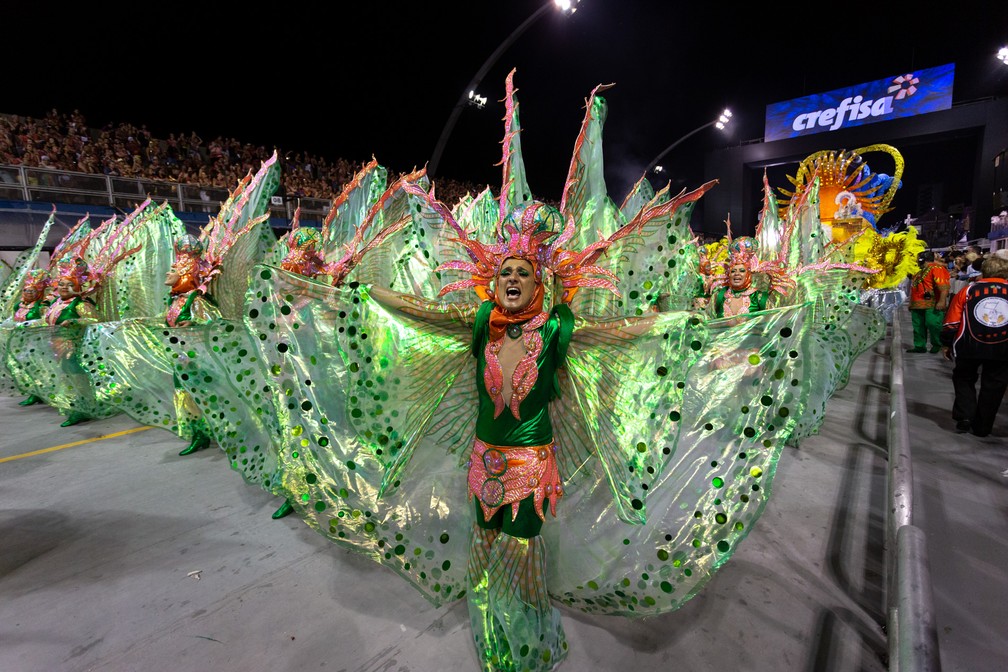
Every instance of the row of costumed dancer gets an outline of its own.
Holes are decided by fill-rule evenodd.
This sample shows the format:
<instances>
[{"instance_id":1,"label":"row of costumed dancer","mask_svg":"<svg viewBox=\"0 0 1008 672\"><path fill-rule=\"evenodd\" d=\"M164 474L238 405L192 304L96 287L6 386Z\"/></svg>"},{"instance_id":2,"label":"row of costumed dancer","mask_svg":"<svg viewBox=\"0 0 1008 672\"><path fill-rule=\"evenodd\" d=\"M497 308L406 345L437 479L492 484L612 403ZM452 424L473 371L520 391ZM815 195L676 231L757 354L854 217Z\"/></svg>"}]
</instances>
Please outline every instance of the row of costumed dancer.
<instances>
[{"instance_id":1,"label":"row of costumed dancer","mask_svg":"<svg viewBox=\"0 0 1008 672\"><path fill-rule=\"evenodd\" d=\"M290 231L278 239L268 223L269 200L280 182L275 155L242 181L198 235L190 235L168 205L143 202L129 216L92 226L85 217L55 246L46 269L35 268L53 217L34 248L24 252L1 290L7 317L0 328L5 392L58 409L66 425L120 413L183 438L182 456L216 444L242 478L280 498L274 517L295 513L317 532L395 572L436 605L467 600L475 646L474 670L550 670L569 652L557 604L585 612L639 618L674 610L690 599L731 556L764 511L782 449L818 432L829 397L844 384L855 359L885 333L885 319L859 300L869 279L886 273L868 257L854 258L855 242L834 246L821 235L814 178L781 212L768 186L756 235L726 239L721 247L700 245L688 226L694 205L716 182L674 196L641 180L619 206L607 195L602 173L603 85L590 92L559 207L536 201L525 179L514 72L507 77L501 185L447 206L422 169L388 183L386 170L373 159L347 184L318 228L301 225L296 214Z\"/></svg>"}]
</instances>

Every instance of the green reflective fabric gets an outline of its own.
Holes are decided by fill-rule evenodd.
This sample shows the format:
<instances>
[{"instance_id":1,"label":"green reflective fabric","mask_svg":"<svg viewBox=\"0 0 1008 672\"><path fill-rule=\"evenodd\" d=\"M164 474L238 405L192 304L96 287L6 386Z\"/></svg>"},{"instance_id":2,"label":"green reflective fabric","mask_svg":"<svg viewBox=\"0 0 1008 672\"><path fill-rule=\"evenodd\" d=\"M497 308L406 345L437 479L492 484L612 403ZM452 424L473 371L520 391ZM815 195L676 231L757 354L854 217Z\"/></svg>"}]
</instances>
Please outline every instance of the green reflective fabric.
<instances>
[{"instance_id":1,"label":"green reflective fabric","mask_svg":"<svg viewBox=\"0 0 1008 672\"><path fill-rule=\"evenodd\" d=\"M173 393L173 367L171 361L152 332L163 320L153 318L146 320L127 320L97 324L89 327L84 342L84 364L92 381L97 398L119 409L141 424L162 428L191 441L193 420L183 407L181 417Z\"/></svg>"},{"instance_id":2,"label":"green reflective fabric","mask_svg":"<svg viewBox=\"0 0 1008 672\"><path fill-rule=\"evenodd\" d=\"M150 328L149 333L173 368L176 388L186 394L202 419L205 429L227 456L231 468L240 474L247 483L257 485L273 494L281 494L274 483L277 469L276 446L277 425L275 419L270 390L263 379L257 351L241 321L218 319L204 324L172 328L164 326Z\"/></svg>"},{"instance_id":3,"label":"green reflective fabric","mask_svg":"<svg viewBox=\"0 0 1008 672\"><path fill-rule=\"evenodd\" d=\"M94 418L109 417L118 413L118 409L99 398L96 394L83 362L86 327L82 325L70 327L55 327L43 325L12 329L9 336L7 364L8 369L20 388L27 394L34 394L66 416L73 411Z\"/></svg>"}]
</instances>

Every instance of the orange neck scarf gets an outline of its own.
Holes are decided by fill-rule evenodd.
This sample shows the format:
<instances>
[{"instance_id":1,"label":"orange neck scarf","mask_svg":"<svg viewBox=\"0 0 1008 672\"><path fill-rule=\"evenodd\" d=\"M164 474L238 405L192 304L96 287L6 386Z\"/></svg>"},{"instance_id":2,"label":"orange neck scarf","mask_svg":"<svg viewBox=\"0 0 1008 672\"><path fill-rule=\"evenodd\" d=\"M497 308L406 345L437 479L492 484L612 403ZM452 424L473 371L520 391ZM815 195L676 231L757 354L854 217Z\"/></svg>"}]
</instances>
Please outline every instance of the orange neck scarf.
<instances>
[{"instance_id":1,"label":"orange neck scarf","mask_svg":"<svg viewBox=\"0 0 1008 672\"><path fill-rule=\"evenodd\" d=\"M496 291L494 295L495 305L491 313L489 323L491 342L503 338L506 328L512 324L521 324L535 317L541 312L544 299L544 286L542 282L536 282L534 294L532 299L525 309L518 313L504 311L497 302Z\"/></svg>"}]
</instances>

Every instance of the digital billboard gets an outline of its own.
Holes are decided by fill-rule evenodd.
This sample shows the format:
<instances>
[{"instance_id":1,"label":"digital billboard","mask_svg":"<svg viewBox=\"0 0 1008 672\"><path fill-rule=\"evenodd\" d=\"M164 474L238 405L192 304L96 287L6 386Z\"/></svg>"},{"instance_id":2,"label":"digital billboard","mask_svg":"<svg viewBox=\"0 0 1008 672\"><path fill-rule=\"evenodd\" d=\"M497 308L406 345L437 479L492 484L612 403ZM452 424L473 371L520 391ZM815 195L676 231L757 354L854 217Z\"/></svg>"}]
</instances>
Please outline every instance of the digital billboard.
<instances>
[{"instance_id":1,"label":"digital billboard","mask_svg":"<svg viewBox=\"0 0 1008 672\"><path fill-rule=\"evenodd\" d=\"M849 128L892 119L951 109L954 74L954 63L902 74L850 87L767 105L764 141L768 142Z\"/></svg>"}]
</instances>

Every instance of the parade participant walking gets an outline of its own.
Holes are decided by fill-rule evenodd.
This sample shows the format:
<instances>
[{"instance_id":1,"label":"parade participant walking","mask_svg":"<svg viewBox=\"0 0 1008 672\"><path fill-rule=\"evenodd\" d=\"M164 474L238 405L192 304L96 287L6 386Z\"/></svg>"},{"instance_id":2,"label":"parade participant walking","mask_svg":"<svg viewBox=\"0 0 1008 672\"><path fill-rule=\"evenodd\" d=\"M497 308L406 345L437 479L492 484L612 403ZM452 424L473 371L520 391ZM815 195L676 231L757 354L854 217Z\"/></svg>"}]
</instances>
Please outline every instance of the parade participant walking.
<instances>
[{"instance_id":1,"label":"parade participant walking","mask_svg":"<svg viewBox=\"0 0 1008 672\"><path fill-rule=\"evenodd\" d=\"M8 276L0 282L0 353L4 353L0 360L0 395L28 394L18 405L29 406L41 402L41 398L32 392L21 389L8 371L3 360L8 352L9 339L12 329L24 327L42 318L45 309L51 301L50 292L50 277L47 270L35 267L56 216L55 207L40 231L35 245L19 254Z\"/></svg>"},{"instance_id":2,"label":"parade participant walking","mask_svg":"<svg viewBox=\"0 0 1008 672\"><path fill-rule=\"evenodd\" d=\"M29 322L42 319L45 311L51 303L47 296L49 288L50 280L48 273L45 269L32 269L26 273L23 284L21 301L14 315L14 321L20 323ZM34 394L29 394L26 398L19 402L19 406L29 406L42 402L41 398Z\"/></svg>"},{"instance_id":3,"label":"parade participant walking","mask_svg":"<svg viewBox=\"0 0 1008 672\"><path fill-rule=\"evenodd\" d=\"M170 287L171 301L165 316L167 327L182 327L204 324L220 317L220 312L214 303L200 290L209 265L202 260L203 244L197 237L187 234L174 243L175 261L166 275L165 284ZM211 439L201 412L178 381L176 372L175 377L176 408L182 410L179 420L191 426L191 443L178 454L184 457L210 445Z\"/></svg>"},{"instance_id":4,"label":"parade participant walking","mask_svg":"<svg viewBox=\"0 0 1008 672\"><path fill-rule=\"evenodd\" d=\"M485 190L450 207L421 185L406 185L418 200L408 229L385 237L350 274L330 287L262 266L252 273L246 321L276 407L287 497L309 525L342 547L355 550L395 571L437 605L466 598L479 670L486 672L551 671L567 656L568 646L555 602L586 613L638 618L671 611L689 600L731 555L763 510L783 442L813 426L860 339L858 320L844 320L844 340L822 338L832 330L811 300L753 313L733 325L727 320L704 320L690 309L696 288L695 239L687 227L691 207L715 182L673 196L666 189L623 211L605 193L599 146L607 102L592 91L558 208L535 200L525 178L513 81L508 76L500 194ZM671 309L654 312L650 306L666 293ZM713 359L735 361L744 352L738 366L718 367ZM809 258L818 276L825 263ZM555 511L561 524L545 524Z\"/></svg>"},{"instance_id":5,"label":"parade participant walking","mask_svg":"<svg viewBox=\"0 0 1008 672\"><path fill-rule=\"evenodd\" d=\"M275 156L254 176L250 172L233 190L197 236L188 234L182 221L177 218L167 202L143 214L149 253L136 265L145 278L147 289L133 300L133 316L91 328L94 355L88 372L105 399L142 424L168 430L187 442L179 455L186 456L210 445L212 439L221 444L223 434L210 417L218 410L204 407L215 401L233 407L226 381L245 379L243 375L211 377L209 371L198 371L194 362L199 354L213 353L218 360L227 356L235 337L244 335L238 318L250 266L263 258L259 249L272 247L277 240L268 225L266 207L279 173ZM247 421L242 430L225 437L229 456L241 454L250 471L260 463L251 457L263 454L269 441ZM203 395L209 380L220 382L221 388ZM230 306L232 321L224 325L224 305ZM200 388L195 390L185 379L199 378ZM151 278L164 279L155 285Z\"/></svg>"},{"instance_id":6,"label":"parade participant walking","mask_svg":"<svg viewBox=\"0 0 1008 672\"><path fill-rule=\"evenodd\" d=\"M920 353L927 352L927 346L930 341L930 352L937 353L942 347L940 337L944 312L948 306L950 279L949 272L936 252L926 250L919 255L920 270L912 277L910 285L909 307L913 329L913 346L905 351L912 353Z\"/></svg>"},{"instance_id":7,"label":"parade participant walking","mask_svg":"<svg viewBox=\"0 0 1008 672\"><path fill-rule=\"evenodd\" d=\"M962 289L953 298L946 314L941 335L944 357L955 362L952 377L955 394L952 413L958 431L970 431L980 437L989 436L1008 384L1008 257L990 255L982 262L980 279ZM975 386L979 378L980 383L979 394Z\"/></svg>"},{"instance_id":8,"label":"parade participant walking","mask_svg":"<svg viewBox=\"0 0 1008 672\"><path fill-rule=\"evenodd\" d=\"M39 325L17 330L11 337L7 364L18 385L41 398L67 416L61 426L68 427L83 421L113 415L119 411L98 397L86 368L87 349L82 350L89 327L108 318L98 309L95 297L111 312L117 311L117 285L122 279L119 264L143 248L134 236L141 221L137 217L143 208L139 208L122 222L114 216L92 231L87 215L78 222L57 246L50 259L50 275L55 279L57 296L44 312ZM108 282L114 270L117 282Z\"/></svg>"}]
</instances>

